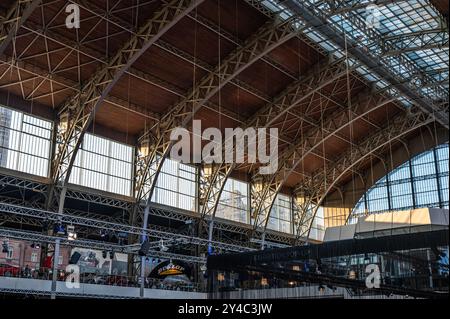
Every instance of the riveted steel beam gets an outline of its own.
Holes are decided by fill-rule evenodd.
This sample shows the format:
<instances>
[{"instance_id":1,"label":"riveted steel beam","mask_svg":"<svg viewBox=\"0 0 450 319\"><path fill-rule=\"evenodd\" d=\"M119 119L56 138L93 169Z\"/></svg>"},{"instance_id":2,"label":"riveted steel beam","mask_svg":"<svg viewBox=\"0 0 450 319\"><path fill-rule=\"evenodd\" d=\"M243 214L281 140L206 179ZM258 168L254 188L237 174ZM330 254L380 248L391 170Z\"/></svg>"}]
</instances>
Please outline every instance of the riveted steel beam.
<instances>
[{"instance_id":1,"label":"riveted steel beam","mask_svg":"<svg viewBox=\"0 0 450 319\"><path fill-rule=\"evenodd\" d=\"M395 34L395 35L384 36L383 39L382 47L387 48L405 48L409 46L422 46L434 44L448 45L448 40L449 36L448 31L445 27L442 26L435 29L429 29L419 30L414 32L404 33Z\"/></svg>"},{"instance_id":2,"label":"riveted steel beam","mask_svg":"<svg viewBox=\"0 0 450 319\"><path fill-rule=\"evenodd\" d=\"M347 73L349 70L344 60L329 60L327 59L312 68L311 73L306 77L294 82L290 85L274 99L274 102L269 103L247 121L246 127L268 128L292 109L328 85L336 81ZM201 215L204 220L213 220L220 199L220 195L227 179L236 165L232 163L219 163L212 166L212 172L205 172L205 168L202 168L200 188ZM299 115L300 120L313 125L317 124L308 114ZM256 192L252 192L256 201L252 201L252 203L257 203L258 196Z\"/></svg>"},{"instance_id":3,"label":"riveted steel beam","mask_svg":"<svg viewBox=\"0 0 450 319\"><path fill-rule=\"evenodd\" d=\"M223 87L247 68L278 46L296 36L298 31L293 25L294 19L284 21L270 21L263 26L241 46L237 48L212 71L197 83L181 102L177 103L155 126L149 128L142 136L140 150L137 154L136 181L135 193L137 202L150 198L163 162L168 155L173 144L170 138L171 130L177 127L187 127L198 110Z\"/></svg>"},{"instance_id":4,"label":"riveted steel beam","mask_svg":"<svg viewBox=\"0 0 450 319\"><path fill-rule=\"evenodd\" d=\"M443 49L448 49L449 45L449 37L448 30L442 29L435 29L431 30L425 30L409 33L403 33L392 36L384 37L381 46L383 55L387 56L392 55L397 55L409 52L413 52L425 50L436 49L442 50Z\"/></svg>"},{"instance_id":5,"label":"riveted steel beam","mask_svg":"<svg viewBox=\"0 0 450 319\"><path fill-rule=\"evenodd\" d=\"M134 37L127 41L106 66L100 68L83 87L81 91L70 98L60 111L60 121L57 132L57 150L52 163L52 179L55 184L61 182L64 187L68 182L74 161L86 131L92 121L97 110L116 83L121 77L143 53L182 18L205 0L189 0L177 1L173 0L167 3L157 11L151 17L140 29ZM60 212L64 203L65 189L60 193L59 208Z\"/></svg>"},{"instance_id":6,"label":"riveted steel beam","mask_svg":"<svg viewBox=\"0 0 450 319\"><path fill-rule=\"evenodd\" d=\"M282 2L283 7L287 9L296 16L301 17L304 22L313 28L331 42L336 44L340 48L355 58L383 79L395 86L399 93L405 98L422 109L425 112L432 115L439 123L448 129L449 124L448 115L448 109L442 109L435 105L436 101L436 97L432 96L420 89L423 85L435 82L434 79L424 76L420 77L413 83L409 83L401 82L401 74L395 73L396 72L389 63L390 59L381 59L379 51L384 39L381 35L369 27L366 22L353 12L349 12L346 17L352 25L359 28L363 34L370 39L370 44L365 47L358 43L355 35L344 32L341 25L330 22L331 5L323 6L318 6L311 1L302 1L286 0ZM409 59L404 55L399 55L396 63L412 73L416 73L421 70ZM448 100L448 91L441 87L435 87L434 91L438 99ZM335 6L341 5L345 5L345 1L335 0L333 2Z\"/></svg>"},{"instance_id":7,"label":"riveted steel beam","mask_svg":"<svg viewBox=\"0 0 450 319\"><path fill-rule=\"evenodd\" d=\"M357 165L376 152L380 151L391 143L412 132L417 129L433 122L434 118L430 115L419 112L415 113L409 112L408 113L399 115L390 120L387 126L371 135L359 143L356 147L352 147L339 158L333 162L335 163L313 174L299 185L297 189L305 189L309 190L314 194L315 204L314 210L310 218L300 218L301 223L295 226L300 230L296 235L300 238L309 238L311 228L311 224L315 217L318 208L329 192L340 180L346 174Z\"/></svg>"},{"instance_id":8,"label":"riveted steel beam","mask_svg":"<svg viewBox=\"0 0 450 319\"><path fill-rule=\"evenodd\" d=\"M0 22L0 56L4 52L11 42L19 29L24 23L36 8L41 4L41 0L15 0L12 5Z\"/></svg>"},{"instance_id":9,"label":"riveted steel beam","mask_svg":"<svg viewBox=\"0 0 450 319\"><path fill-rule=\"evenodd\" d=\"M388 104L396 101L396 97L390 97L380 94L375 94L369 90L363 92L359 95L348 105L346 109L340 108L333 112L323 120L323 123L319 123L303 135L299 141L286 149L280 157L278 170L272 175L267 177L263 183L263 187L258 187L259 192L255 191L255 197L263 199L255 208L254 214L257 224L254 226L266 229L271 210L276 197L285 182L301 162L318 147L332 137L339 135L339 131L351 125L356 121L362 119L372 112ZM296 205L302 207L302 205Z\"/></svg>"},{"instance_id":10,"label":"riveted steel beam","mask_svg":"<svg viewBox=\"0 0 450 319\"><path fill-rule=\"evenodd\" d=\"M7 214L57 222L58 221L68 224L111 231L138 235L142 232L141 228L121 223L113 222L104 218L99 219L97 214L89 214L71 211L60 213L53 212L37 208L26 207L13 203L1 202L0 204L0 210L3 214ZM188 244L205 246L208 242L206 239L184 235L159 229L155 225L145 230L147 236L153 238L167 240L176 240ZM237 245L233 245L218 241L212 241L213 247L226 251L242 252L252 250L250 248Z\"/></svg>"}]
</instances>

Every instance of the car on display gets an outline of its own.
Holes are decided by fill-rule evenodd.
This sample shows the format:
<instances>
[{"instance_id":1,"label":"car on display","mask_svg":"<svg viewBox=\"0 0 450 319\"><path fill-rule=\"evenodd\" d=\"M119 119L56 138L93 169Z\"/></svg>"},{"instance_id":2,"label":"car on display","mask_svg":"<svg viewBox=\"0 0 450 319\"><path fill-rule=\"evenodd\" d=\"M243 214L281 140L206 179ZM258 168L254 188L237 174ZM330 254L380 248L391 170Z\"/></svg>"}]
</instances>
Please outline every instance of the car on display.
<instances>
[{"instance_id":1,"label":"car on display","mask_svg":"<svg viewBox=\"0 0 450 319\"><path fill-rule=\"evenodd\" d=\"M20 268L12 265L4 264L0 264L0 276L18 276L20 273Z\"/></svg>"}]
</instances>

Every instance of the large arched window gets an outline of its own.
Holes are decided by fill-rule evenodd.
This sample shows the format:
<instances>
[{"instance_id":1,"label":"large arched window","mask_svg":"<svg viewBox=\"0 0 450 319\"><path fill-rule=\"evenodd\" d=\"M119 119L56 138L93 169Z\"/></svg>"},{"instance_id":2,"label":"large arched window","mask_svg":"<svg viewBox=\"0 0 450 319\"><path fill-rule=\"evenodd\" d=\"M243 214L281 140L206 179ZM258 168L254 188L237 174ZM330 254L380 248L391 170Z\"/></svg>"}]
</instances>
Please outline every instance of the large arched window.
<instances>
[{"instance_id":1,"label":"large arched window","mask_svg":"<svg viewBox=\"0 0 450 319\"><path fill-rule=\"evenodd\" d=\"M422 153L412 158L376 182L360 199L353 210L348 223L355 223L358 217L365 214L386 211L411 209L423 207L432 207L449 208L449 188L448 184L449 174L449 144L444 144Z\"/></svg>"}]
</instances>

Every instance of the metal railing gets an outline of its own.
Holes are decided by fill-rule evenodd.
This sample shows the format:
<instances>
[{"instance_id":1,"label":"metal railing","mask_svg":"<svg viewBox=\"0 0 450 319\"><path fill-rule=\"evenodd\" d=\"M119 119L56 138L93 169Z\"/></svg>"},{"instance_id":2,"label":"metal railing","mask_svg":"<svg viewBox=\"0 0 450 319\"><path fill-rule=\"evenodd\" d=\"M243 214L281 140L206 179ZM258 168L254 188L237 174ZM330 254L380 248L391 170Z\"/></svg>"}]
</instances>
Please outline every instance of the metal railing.
<instances>
[{"instance_id":1,"label":"metal railing","mask_svg":"<svg viewBox=\"0 0 450 319\"><path fill-rule=\"evenodd\" d=\"M114 286L136 288L140 288L141 278L138 276L132 276L108 274L86 273L82 273L79 277L80 284L88 284ZM200 292L204 291L201 284L182 281L168 281L155 278L146 277L144 287L150 289L155 289L190 292ZM21 269L16 267L0 268L0 277L5 277L27 279L48 280L52 280L52 269L47 268L33 269ZM58 270L57 281L69 281L70 279L69 274L62 270Z\"/></svg>"}]
</instances>

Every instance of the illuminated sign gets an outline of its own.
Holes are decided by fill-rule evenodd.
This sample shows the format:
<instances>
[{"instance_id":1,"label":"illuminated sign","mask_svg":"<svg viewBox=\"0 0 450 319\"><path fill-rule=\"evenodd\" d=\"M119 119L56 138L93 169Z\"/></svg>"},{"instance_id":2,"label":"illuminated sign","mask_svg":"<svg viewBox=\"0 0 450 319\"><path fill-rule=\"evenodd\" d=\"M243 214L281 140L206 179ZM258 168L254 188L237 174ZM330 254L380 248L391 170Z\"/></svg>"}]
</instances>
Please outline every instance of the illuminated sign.
<instances>
[{"instance_id":1,"label":"illuminated sign","mask_svg":"<svg viewBox=\"0 0 450 319\"><path fill-rule=\"evenodd\" d=\"M185 268L182 266L177 264L171 263L168 264L158 269L158 275L161 276L181 275L185 273Z\"/></svg>"},{"instance_id":2,"label":"illuminated sign","mask_svg":"<svg viewBox=\"0 0 450 319\"><path fill-rule=\"evenodd\" d=\"M156 266L151 272L149 276L155 278L164 278L170 276L174 276L185 275L189 277L190 271L190 267L183 262L178 260L171 260L169 261L165 261Z\"/></svg>"}]
</instances>

